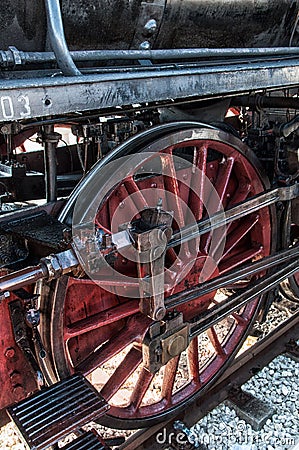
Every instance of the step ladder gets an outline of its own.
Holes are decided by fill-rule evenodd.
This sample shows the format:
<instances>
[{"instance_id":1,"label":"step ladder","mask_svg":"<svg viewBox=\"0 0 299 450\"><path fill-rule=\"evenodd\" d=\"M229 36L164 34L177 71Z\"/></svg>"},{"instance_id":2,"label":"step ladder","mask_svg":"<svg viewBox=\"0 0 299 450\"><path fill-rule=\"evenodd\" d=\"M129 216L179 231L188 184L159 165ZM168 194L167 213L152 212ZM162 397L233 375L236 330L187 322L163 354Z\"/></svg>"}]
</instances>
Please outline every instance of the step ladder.
<instances>
[{"instance_id":1,"label":"step ladder","mask_svg":"<svg viewBox=\"0 0 299 450\"><path fill-rule=\"evenodd\" d=\"M96 419L105 414L109 407L106 401L101 395L88 381L82 374L76 374L38 392L16 404L7 408L7 412L18 428L26 442L31 450L43 450L55 444L61 439L70 433L78 430L84 425ZM74 450L98 450L107 448L99 436L94 432L83 433L79 438L62 448Z\"/></svg>"}]
</instances>

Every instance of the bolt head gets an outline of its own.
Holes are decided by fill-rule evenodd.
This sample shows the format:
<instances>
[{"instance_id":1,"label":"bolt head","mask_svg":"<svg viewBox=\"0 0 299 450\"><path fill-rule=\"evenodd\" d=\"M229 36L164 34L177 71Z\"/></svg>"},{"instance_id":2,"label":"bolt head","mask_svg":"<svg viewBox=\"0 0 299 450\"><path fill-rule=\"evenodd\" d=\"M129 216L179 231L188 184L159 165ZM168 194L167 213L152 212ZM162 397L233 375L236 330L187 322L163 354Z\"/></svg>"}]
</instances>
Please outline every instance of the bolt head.
<instances>
[{"instance_id":1,"label":"bolt head","mask_svg":"<svg viewBox=\"0 0 299 450\"><path fill-rule=\"evenodd\" d=\"M141 51L142 50L149 50L150 48L150 43L149 41L145 41L141 43L139 47Z\"/></svg>"},{"instance_id":2,"label":"bolt head","mask_svg":"<svg viewBox=\"0 0 299 450\"><path fill-rule=\"evenodd\" d=\"M15 352L14 348L11 347L11 348L6 349L5 353L5 357L10 359L14 357L15 356Z\"/></svg>"},{"instance_id":3,"label":"bolt head","mask_svg":"<svg viewBox=\"0 0 299 450\"><path fill-rule=\"evenodd\" d=\"M156 310L155 315L155 320L162 320L164 317L166 313L166 309L164 307L160 307Z\"/></svg>"},{"instance_id":4,"label":"bolt head","mask_svg":"<svg viewBox=\"0 0 299 450\"><path fill-rule=\"evenodd\" d=\"M155 19L149 19L144 26L144 30L149 34L150 34L154 33L157 29L157 23Z\"/></svg>"}]
</instances>

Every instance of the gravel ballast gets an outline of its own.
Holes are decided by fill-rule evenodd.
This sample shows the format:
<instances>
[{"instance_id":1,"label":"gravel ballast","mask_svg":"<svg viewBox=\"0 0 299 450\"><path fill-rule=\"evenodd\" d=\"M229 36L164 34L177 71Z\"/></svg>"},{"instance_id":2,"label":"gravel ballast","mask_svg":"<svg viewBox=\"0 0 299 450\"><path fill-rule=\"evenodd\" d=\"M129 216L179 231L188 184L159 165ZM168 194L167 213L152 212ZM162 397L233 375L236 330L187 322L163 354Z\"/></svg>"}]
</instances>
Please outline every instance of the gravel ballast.
<instances>
[{"instance_id":1,"label":"gravel ballast","mask_svg":"<svg viewBox=\"0 0 299 450\"><path fill-rule=\"evenodd\" d=\"M196 442L205 444L208 450L289 450L299 443L299 363L289 357L282 355L274 360L260 372L241 387L256 397L271 404L276 413L269 419L260 431L256 431L236 414L235 410L227 406L226 402L221 404L194 426L191 430Z\"/></svg>"}]
</instances>

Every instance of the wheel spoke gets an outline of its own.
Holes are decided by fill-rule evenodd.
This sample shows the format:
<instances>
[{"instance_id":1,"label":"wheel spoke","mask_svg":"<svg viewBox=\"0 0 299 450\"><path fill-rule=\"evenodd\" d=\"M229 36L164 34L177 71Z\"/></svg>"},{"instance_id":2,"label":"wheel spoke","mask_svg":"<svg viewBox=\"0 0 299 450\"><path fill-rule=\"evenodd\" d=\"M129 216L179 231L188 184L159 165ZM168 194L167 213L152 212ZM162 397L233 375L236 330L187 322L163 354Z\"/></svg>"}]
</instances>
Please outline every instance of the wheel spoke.
<instances>
[{"instance_id":1,"label":"wheel spoke","mask_svg":"<svg viewBox=\"0 0 299 450\"><path fill-rule=\"evenodd\" d=\"M162 168L164 176L164 185L166 189L166 196L167 206L170 210L174 211L174 215L175 219L181 229L185 224L185 220L181 202L180 198L180 194L176 171L174 163L172 154L165 153L167 154L161 154L161 158ZM168 196L168 193L173 194Z\"/></svg>"},{"instance_id":2,"label":"wheel spoke","mask_svg":"<svg viewBox=\"0 0 299 450\"><path fill-rule=\"evenodd\" d=\"M228 185L231 175L234 163L234 157L228 157L225 163L219 165L217 177L215 184L215 188L220 200L218 200L216 196L210 196L209 202L212 202L209 205L209 210L215 213L220 210L220 208L225 206L226 193Z\"/></svg>"},{"instance_id":3,"label":"wheel spoke","mask_svg":"<svg viewBox=\"0 0 299 450\"><path fill-rule=\"evenodd\" d=\"M101 388L101 393L107 401L112 398L114 394L115 394L138 367L142 361L142 354L141 349L137 348L133 346L120 364L116 369L105 385Z\"/></svg>"},{"instance_id":4,"label":"wheel spoke","mask_svg":"<svg viewBox=\"0 0 299 450\"><path fill-rule=\"evenodd\" d=\"M234 313L232 313L232 316L239 325L243 325L244 326L248 324L248 319L244 317L243 318L240 314Z\"/></svg>"},{"instance_id":5,"label":"wheel spoke","mask_svg":"<svg viewBox=\"0 0 299 450\"><path fill-rule=\"evenodd\" d=\"M149 388L149 387L154 376L154 374L150 373L148 370L143 367L138 380L132 393L130 400L130 407L135 411L139 408L146 393Z\"/></svg>"},{"instance_id":6,"label":"wheel spoke","mask_svg":"<svg viewBox=\"0 0 299 450\"><path fill-rule=\"evenodd\" d=\"M136 216L140 212L130 196L127 190L124 182L118 186L116 191L112 193L109 198L109 214L111 219L111 223L116 222L115 218L115 214L117 214L117 219L121 222L116 225L120 225L131 219ZM118 229L114 229L113 232L118 232Z\"/></svg>"},{"instance_id":7,"label":"wheel spoke","mask_svg":"<svg viewBox=\"0 0 299 450\"><path fill-rule=\"evenodd\" d=\"M260 246L260 248L251 249L243 252L243 253L235 255L235 256L228 258L222 262L219 266L219 274L222 274L229 270L230 270L257 256L263 254L263 250Z\"/></svg>"},{"instance_id":8,"label":"wheel spoke","mask_svg":"<svg viewBox=\"0 0 299 450\"><path fill-rule=\"evenodd\" d=\"M226 359L226 353L224 348L221 344L218 337L217 333L214 327L211 327L211 328L207 330L207 334L209 338L209 339L213 346L218 356L219 356L224 359L225 357Z\"/></svg>"},{"instance_id":9,"label":"wheel spoke","mask_svg":"<svg viewBox=\"0 0 299 450\"><path fill-rule=\"evenodd\" d=\"M244 326L248 324L248 318L244 317L239 314L235 312L231 314L231 315L239 325ZM222 303L218 301L214 298L212 302L213 303L216 305L220 305L218 304Z\"/></svg>"},{"instance_id":10,"label":"wheel spoke","mask_svg":"<svg viewBox=\"0 0 299 450\"><path fill-rule=\"evenodd\" d=\"M162 387L162 398L165 399L168 404L171 403L171 398L177 372L179 361L180 356L177 356L170 360L166 365L164 369L164 373Z\"/></svg>"},{"instance_id":11,"label":"wheel spoke","mask_svg":"<svg viewBox=\"0 0 299 450\"><path fill-rule=\"evenodd\" d=\"M194 147L193 162L190 187L189 194L188 205L190 209L190 213L192 213L193 217L190 217L190 221L198 221L202 219L204 206L204 191L205 185L207 164L208 146L206 143L199 148ZM189 242L189 249L192 254L197 254L199 249L200 241L200 237L199 237Z\"/></svg>"},{"instance_id":12,"label":"wheel spoke","mask_svg":"<svg viewBox=\"0 0 299 450\"><path fill-rule=\"evenodd\" d=\"M127 179L126 179L124 183L126 189L128 193L132 196L133 196L133 201L139 212L147 206L147 202L134 179L131 177Z\"/></svg>"},{"instance_id":13,"label":"wheel spoke","mask_svg":"<svg viewBox=\"0 0 299 450\"><path fill-rule=\"evenodd\" d=\"M130 301L108 309L99 313L76 322L66 327L65 332L65 340L75 337L93 330L110 324L127 317L131 316L139 311L139 306L137 300L132 300Z\"/></svg>"},{"instance_id":14,"label":"wheel spoke","mask_svg":"<svg viewBox=\"0 0 299 450\"><path fill-rule=\"evenodd\" d=\"M231 198L228 204L228 209L236 204L241 202L247 199L248 196L251 189L251 184L243 177L241 177L240 181L236 190L234 194Z\"/></svg>"},{"instance_id":15,"label":"wheel spoke","mask_svg":"<svg viewBox=\"0 0 299 450\"><path fill-rule=\"evenodd\" d=\"M221 259L225 258L227 255L240 241L255 225L258 221L259 219L259 214L254 217L250 217L244 220L242 224L240 224L234 232L230 233L229 237L227 239L224 251Z\"/></svg>"},{"instance_id":16,"label":"wheel spoke","mask_svg":"<svg viewBox=\"0 0 299 450\"><path fill-rule=\"evenodd\" d=\"M198 337L196 336L191 342L189 345L187 352L189 371L192 381L196 383L196 384L200 384L199 365L200 364L199 360L198 341Z\"/></svg>"},{"instance_id":17,"label":"wheel spoke","mask_svg":"<svg viewBox=\"0 0 299 450\"><path fill-rule=\"evenodd\" d=\"M217 177L215 184L215 189L218 195L215 195L213 191L208 199L209 215L213 214L219 211L223 207L225 207L227 202L226 193L228 185L231 175L234 163L234 157L228 157L225 163L219 165ZM205 253L209 253L208 252L212 237L212 233L211 232L202 238L203 243L202 246Z\"/></svg>"},{"instance_id":18,"label":"wheel spoke","mask_svg":"<svg viewBox=\"0 0 299 450\"><path fill-rule=\"evenodd\" d=\"M188 203L196 221L202 220L203 209L204 189L205 185L206 171L208 148L207 144L205 144L199 148L194 148L194 152L192 174L190 189L189 199Z\"/></svg>"},{"instance_id":19,"label":"wheel spoke","mask_svg":"<svg viewBox=\"0 0 299 450\"><path fill-rule=\"evenodd\" d=\"M88 374L106 362L118 353L126 348L130 344L135 342L139 342L142 338L146 331L150 322L148 318L141 316L139 321L132 321L131 326L128 326L119 333L104 344L81 362L75 369L82 373Z\"/></svg>"}]
</instances>

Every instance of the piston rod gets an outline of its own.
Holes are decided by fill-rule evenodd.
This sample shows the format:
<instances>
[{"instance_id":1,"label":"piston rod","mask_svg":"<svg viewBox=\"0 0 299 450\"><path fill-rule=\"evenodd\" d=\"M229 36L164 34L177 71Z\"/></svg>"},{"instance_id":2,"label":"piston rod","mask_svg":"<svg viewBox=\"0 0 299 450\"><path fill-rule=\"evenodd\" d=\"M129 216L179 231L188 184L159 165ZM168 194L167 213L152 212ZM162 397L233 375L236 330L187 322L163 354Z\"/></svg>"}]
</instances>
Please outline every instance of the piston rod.
<instances>
[{"instance_id":1,"label":"piston rod","mask_svg":"<svg viewBox=\"0 0 299 450\"><path fill-rule=\"evenodd\" d=\"M1 294L12 291L31 284L43 279L50 281L74 270L78 267L79 263L73 251L71 250L66 250L66 251L53 255L41 259L40 263L38 265L26 268L0 277L0 301L1 299Z\"/></svg>"}]
</instances>

